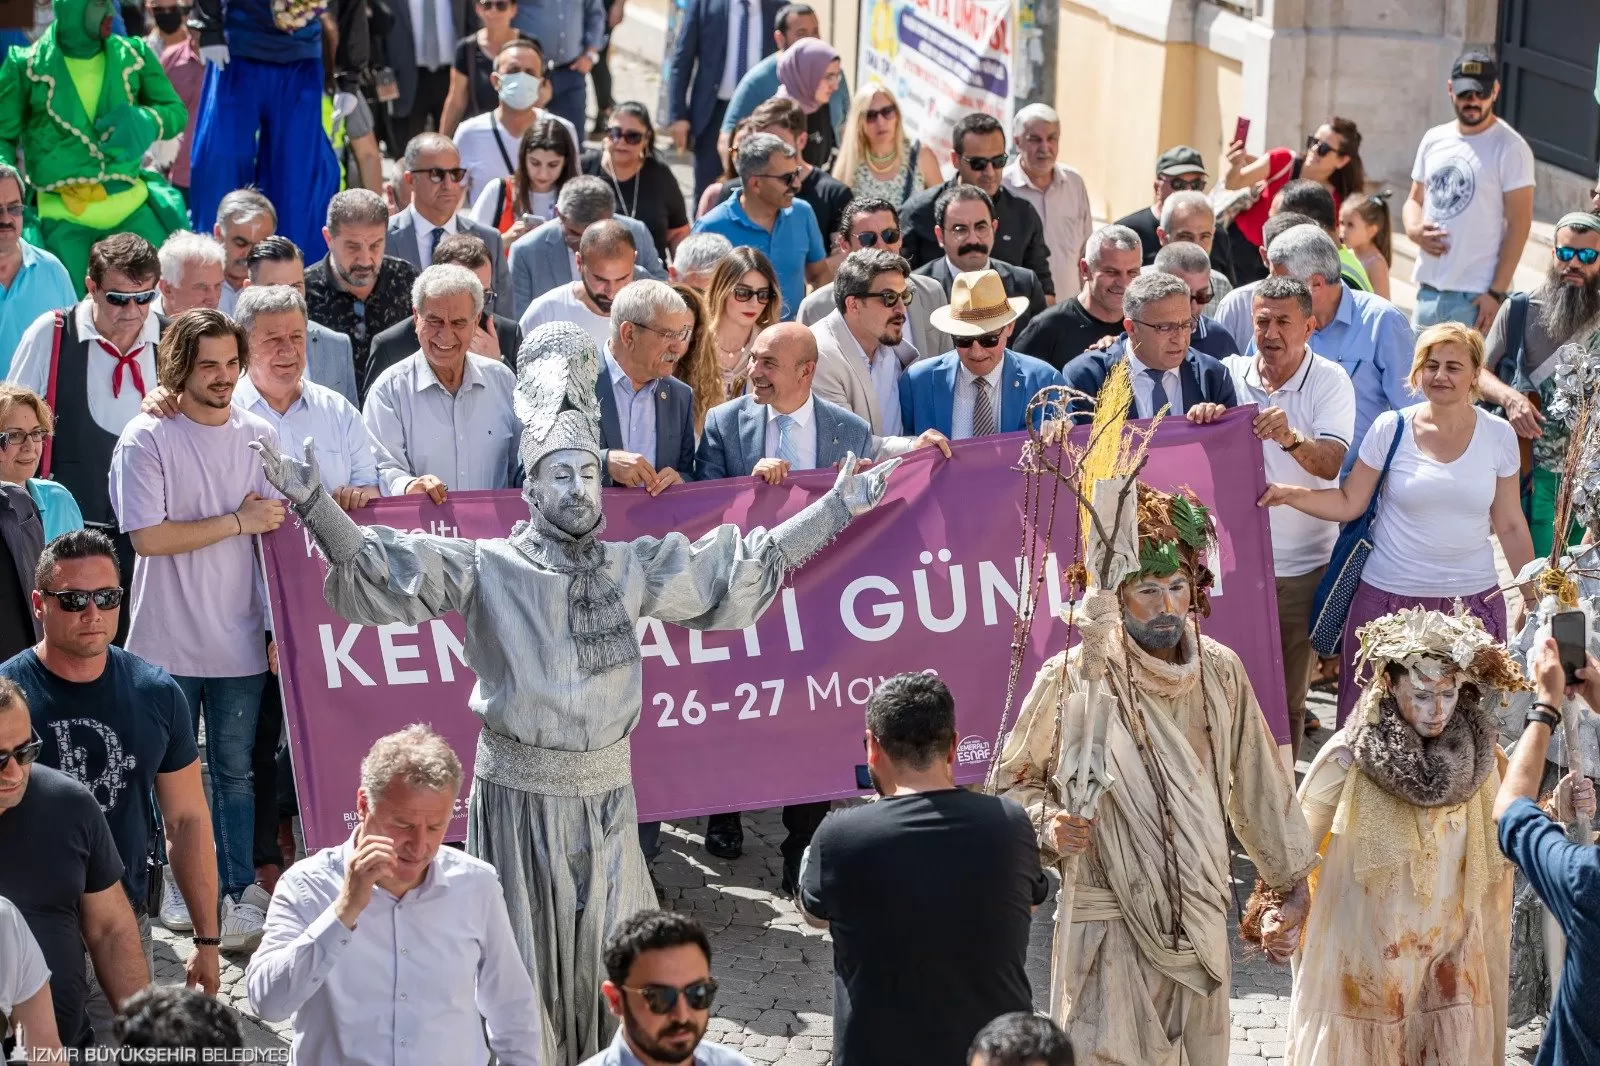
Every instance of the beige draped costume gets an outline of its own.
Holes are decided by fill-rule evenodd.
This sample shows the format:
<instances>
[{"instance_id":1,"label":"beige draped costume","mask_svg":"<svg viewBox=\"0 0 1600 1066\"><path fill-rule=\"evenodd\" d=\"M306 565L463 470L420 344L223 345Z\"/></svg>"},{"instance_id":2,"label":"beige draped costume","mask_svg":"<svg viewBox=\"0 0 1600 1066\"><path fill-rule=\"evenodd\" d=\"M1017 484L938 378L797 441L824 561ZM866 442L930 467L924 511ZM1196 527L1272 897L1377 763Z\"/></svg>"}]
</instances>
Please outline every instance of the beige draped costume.
<instances>
[{"instance_id":1,"label":"beige draped costume","mask_svg":"<svg viewBox=\"0 0 1600 1066\"><path fill-rule=\"evenodd\" d=\"M1169 664L1150 656L1119 631L1110 639L1103 697L1119 700L1106 745L1107 766L1116 782L1101 799L1091 845L1080 861L1070 939L1073 966L1067 974L1070 1017L1057 1020L1069 1031L1079 1062L1091 1066L1227 1066L1229 1047L1229 861L1225 818L1268 884L1286 892L1318 862L1307 829L1241 661L1231 650L1207 638L1199 638L1191 624L1184 638L1182 663ZM1048 837L1048 820L1062 808L1055 766L1062 695L1084 689L1076 650L1049 659L1038 675L1003 751L997 779L1000 792L1026 807L1039 829L1042 855L1047 864L1059 860ZM1167 848L1155 787L1135 740L1135 731L1146 734L1152 759L1164 777L1172 810L1182 917L1174 944L1174 908L1169 898Z\"/></svg>"}]
</instances>

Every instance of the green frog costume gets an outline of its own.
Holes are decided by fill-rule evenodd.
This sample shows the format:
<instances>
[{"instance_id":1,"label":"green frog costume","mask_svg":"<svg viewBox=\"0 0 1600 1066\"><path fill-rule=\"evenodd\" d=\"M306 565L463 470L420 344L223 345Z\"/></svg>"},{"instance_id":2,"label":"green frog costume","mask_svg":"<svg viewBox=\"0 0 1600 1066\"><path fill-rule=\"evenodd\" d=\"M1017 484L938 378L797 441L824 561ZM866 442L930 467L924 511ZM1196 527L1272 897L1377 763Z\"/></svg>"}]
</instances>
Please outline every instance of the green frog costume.
<instances>
[{"instance_id":1,"label":"green frog costume","mask_svg":"<svg viewBox=\"0 0 1600 1066\"><path fill-rule=\"evenodd\" d=\"M140 38L111 36L111 0L56 0L54 21L31 47L12 49L0 69L0 162L23 166L35 193L24 231L25 238L48 249L62 260L82 297L91 245L112 232L134 232L158 247L171 231L187 228L187 210L182 194L157 174L140 168L143 154L155 140L179 136L186 123L186 110L151 48Z\"/></svg>"}]
</instances>

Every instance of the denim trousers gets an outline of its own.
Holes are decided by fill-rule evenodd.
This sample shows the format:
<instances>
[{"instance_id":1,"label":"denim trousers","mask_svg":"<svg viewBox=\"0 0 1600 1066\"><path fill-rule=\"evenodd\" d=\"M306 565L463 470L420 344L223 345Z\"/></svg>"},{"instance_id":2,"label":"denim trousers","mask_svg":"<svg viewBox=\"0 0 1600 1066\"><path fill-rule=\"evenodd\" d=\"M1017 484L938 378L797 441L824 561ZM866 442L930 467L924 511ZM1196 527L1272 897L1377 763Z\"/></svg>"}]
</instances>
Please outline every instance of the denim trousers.
<instances>
[{"instance_id":1,"label":"denim trousers","mask_svg":"<svg viewBox=\"0 0 1600 1066\"><path fill-rule=\"evenodd\" d=\"M1418 290L1413 317L1413 327L1419 331L1438 322L1453 321L1474 327L1478 316L1478 309L1473 302L1481 293L1446 290L1439 290L1424 284Z\"/></svg>"},{"instance_id":2,"label":"denim trousers","mask_svg":"<svg viewBox=\"0 0 1600 1066\"><path fill-rule=\"evenodd\" d=\"M254 829L254 804L252 758L261 699L269 673L238 677L208 677L174 676L187 701L197 736L203 715L205 727L206 758L211 786L211 811L218 858L219 883L224 894L235 897L254 881L253 849Z\"/></svg>"}]
</instances>

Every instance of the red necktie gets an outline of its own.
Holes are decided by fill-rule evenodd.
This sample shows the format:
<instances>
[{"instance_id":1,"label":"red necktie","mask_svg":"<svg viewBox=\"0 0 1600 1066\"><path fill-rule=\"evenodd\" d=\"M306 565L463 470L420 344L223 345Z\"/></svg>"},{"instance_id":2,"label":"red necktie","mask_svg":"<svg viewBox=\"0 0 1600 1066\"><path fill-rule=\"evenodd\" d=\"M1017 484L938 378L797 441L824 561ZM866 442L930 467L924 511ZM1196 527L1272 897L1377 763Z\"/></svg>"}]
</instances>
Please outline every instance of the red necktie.
<instances>
[{"instance_id":1,"label":"red necktie","mask_svg":"<svg viewBox=\"0 0 1600 1066\"><path fill-rule=\"evenodd\" d=\"M143 344L137 345L126 355L119 353L116 349L102 341L98 341L103 350L116 361L112 379L112 390L113 398L119 398L123 380L124 369L128 371L134 386L142 398L146 395L146 391L137 357L143 348Z\"/></svg>"}]
</instances>

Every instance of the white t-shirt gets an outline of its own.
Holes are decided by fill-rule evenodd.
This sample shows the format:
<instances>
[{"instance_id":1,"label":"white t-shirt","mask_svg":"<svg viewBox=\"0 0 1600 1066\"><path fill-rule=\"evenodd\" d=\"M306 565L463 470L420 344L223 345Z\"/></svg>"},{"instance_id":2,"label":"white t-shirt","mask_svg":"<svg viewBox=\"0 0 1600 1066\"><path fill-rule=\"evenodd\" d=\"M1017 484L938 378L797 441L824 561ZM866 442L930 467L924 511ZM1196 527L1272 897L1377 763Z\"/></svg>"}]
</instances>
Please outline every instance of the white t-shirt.
<instances>
[{"instance_id":1,"label":"white t-shirt","mask_svg":"<svg viewBox=\"0 0 1600 1066\"><path fill-rule=\"evenodd\" d=\"M1283 409L1291 427L1311 440L1336 440L1349 447L1354 430L1356 408L1354 388L1347 374L1338 364L1308 351L1298 372L1271 394L1264 389L1255 356L1231 355L1222 360L1232 377L1240 404L1254 403ZM1338 534L1338 524L1309 516L1291 507L1281 506L1269 509L1275 576L1285 578L1307 574L1328 562ZM1337 487L1338 480L1317 478L1274 441L1262 442L1267 482L1305 486L1316 489Z\"/></svg>"},{"instance_id":2,"label":"white t-shirt","mask_svg":"<svg viewBox=\"0 0 1600 1066\"><path fill-rule=\"evenodd\" d=\"M1465 596L1480 593L1498 583L1490 537L1490 511L1499 478L1516 476L1520 470L1517 437L1508 422L1475 407L1477 423L1467 450L1451 464L1439 463L1419 451L1411 426L1420 404L1398 412L1388 411L1376 417L1360 446L1359 459L1374 470L1381 470L1400 415L1406 418L1406 432L1397 451L1382 492L1373 527L1373 550L1363 571L1364 582L1396 595L1424 597Z\"/></svg>"},{"instance_id":3,"label":"white t-shirt","mask_svg":"<svg viewBox=\"0 0 1600 1066\"><path fill-rule=\"evenodd\" d=\"M501 126L495 111L491 110L463 121L457 128L453 139L459 154L461 166L468 170L468 184L463 203L474 203L478 195L492 179L504 177L511 173L517 159L520 136L513 136ZM571 121L551 112L540 110L535 112L534 123L548 118L558 120L572 137L576 152L580 152L583 143Z\"/></svg>"},{"instance_id":4,"label":"white t-shirt","mask_svg":"<svg viewBox=\"0 0 1600 1066\"><path fill-rule=\"evenodd\" d=\"M573 292L573 282L553 289L534 300L523 313L519 323L525 336L541 325L550 322L568 322L581 326L593 339L602 352L611 335L611 320L609 316L598 315L589 309Z\"/></svg>"},{"instance_id":5,"label":"white t-shirt","mask_svg":"<svg viewBox=\"0 0 1600 1066\"><path fill-rule=\"evenodd\" d=\"M1452 122L1432 128L1424 135L1417 152L1411 178L1424 186L1424 219L1447 227L1450 249L1440 257L1419 253L1412 280L1442 290L1479 294L1491 287L1505 226L1503 194L1534 185L1534 157L1526 141L1503 120L1497 120L1484 132L1463 136Z\"/></svg>"},{"instance_id":6,"label":"white t-shirt","mask_svg":"<svg viewBox=\"0 0 1600 1066\"><path fill-rule=\"evenodd\" d=\"M7 899L0 897L0 1015L9 1017L17 1004L26 1001L39 992L51 976L43 955L19 910Z\"/></svg>"}]
</instances>

